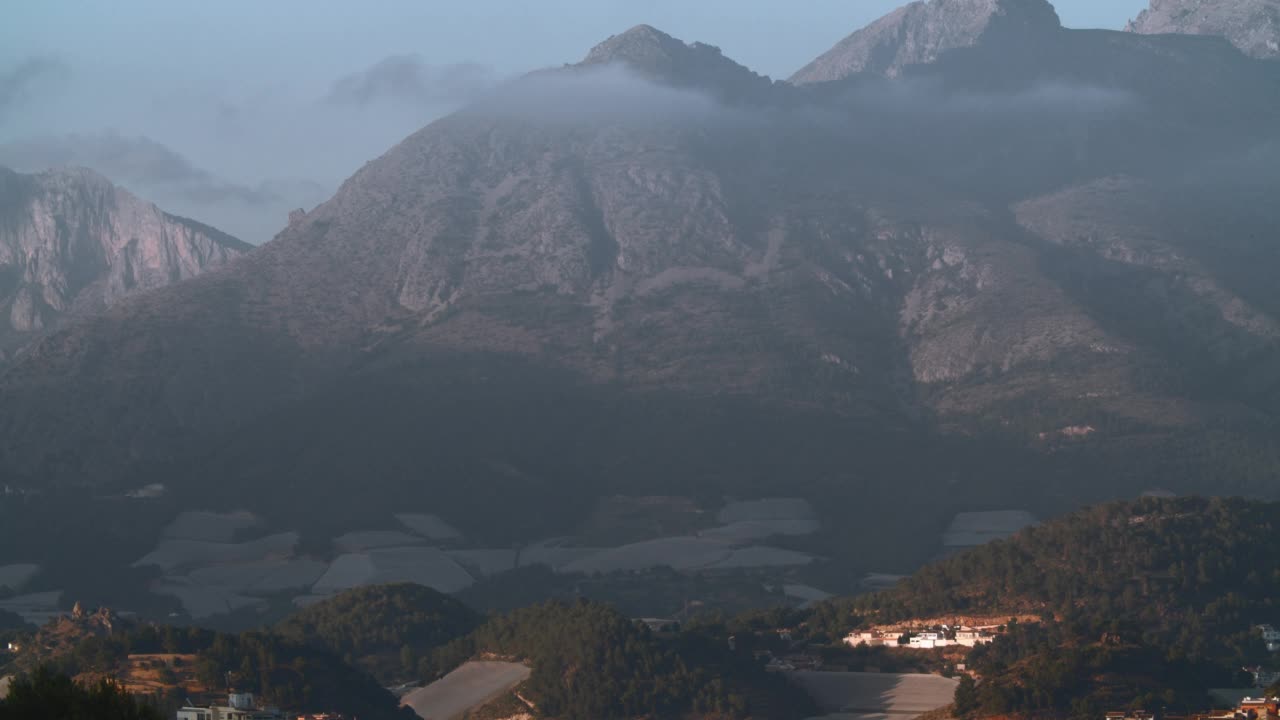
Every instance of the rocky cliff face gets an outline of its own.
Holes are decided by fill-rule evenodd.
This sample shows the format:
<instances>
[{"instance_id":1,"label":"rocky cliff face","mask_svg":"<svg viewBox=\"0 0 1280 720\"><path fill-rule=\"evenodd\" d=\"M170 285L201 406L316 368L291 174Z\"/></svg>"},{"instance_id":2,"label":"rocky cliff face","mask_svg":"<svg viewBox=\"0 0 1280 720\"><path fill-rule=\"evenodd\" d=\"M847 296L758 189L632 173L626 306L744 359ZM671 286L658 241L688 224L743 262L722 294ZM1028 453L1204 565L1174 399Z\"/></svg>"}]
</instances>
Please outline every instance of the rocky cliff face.
<instances>
[{"instance_id":1,"label":"rocky cliff face","mask_svg":"<svg viewBox=\"0 0 1280 720\"><path fill-rule=\"evenodd\" d=\"M0 168L0 352L13 352L37 334L55 328L68 315L98 311L135 292L157 288L192 277L226 263L250 249L246 244L199 223L170 215L120 189L92 171L80 169L57 170L28 176Z\"/></svg>"},{"instance_id":2,"label":"rocky cliff face","mask_svg":"<svg viewBox=\"0 0 1280 720\"><path fill-rule=\"evenodd\" d=\"M21 484L141 482L146 468L192 492L288 495L321 492L371 505L415 497L480 516L555 493L560 508L600 492L689 492L689 486L788 493L793 474L856 485L849 468L900 468L949 438L1001 437L1015 444L1079 435L1097 459L1105 448L1141 448L1088 493L1176 485L1161 464L1188 428L1231 426L1230 437L1246 445L1280 413L1276 333L1280 299L1265 269L1278 263L1270 204L1276 165L1243 161L1276 141L1277 77L1218 41L1061 30L1042 4L974 1L919 5L913 13L958 13L974 29L1020 18L1053 33L1033 48L969 31L970 52L938 55L907 93L884 77L867 88L779 88L709 50L640 27L599 46L583 64L531 76L492 98L419 131L351 177L331 200L294 221L275 241L221 271L119 302L97 319L46 337L0 378L0 466ZM954 470L996 492L1041 492L1023 477ZM1079 472L1064 473L1055 498L1081 491ZM961 35L939 32L918 47L952 45ZM941 483L939 473L919 472L904 483Z\"/></svg>"},{"instance_id":3,"label":"rocky cliff face","mask_svg":"<svg viewBox=\"0 0 1280 720\"><path fill-rule=\"evenodd\" d=\"M1146 34L1181 34L1224 37L1246 54L1259 59L1280 59L1280 0L1152 0L1150 7L1139 14L1126 28L1130 32Z\"/></svg>"},{"instance_id":4,"label":"rocky cliff face","mask_svg":"<svg viewBox=\"0 0 1280 720\"><path fill-rule=\"evenodd\" d=\"M1052 5L1046 0L920 0L905 6L851 35L791 77L792 84L807 84L839 80L857 73L869 73L897 77L907 67L934 62L945 52L999 38L1023 42L1060 29L1060 21Z\"/></svg>"}]
</instances>

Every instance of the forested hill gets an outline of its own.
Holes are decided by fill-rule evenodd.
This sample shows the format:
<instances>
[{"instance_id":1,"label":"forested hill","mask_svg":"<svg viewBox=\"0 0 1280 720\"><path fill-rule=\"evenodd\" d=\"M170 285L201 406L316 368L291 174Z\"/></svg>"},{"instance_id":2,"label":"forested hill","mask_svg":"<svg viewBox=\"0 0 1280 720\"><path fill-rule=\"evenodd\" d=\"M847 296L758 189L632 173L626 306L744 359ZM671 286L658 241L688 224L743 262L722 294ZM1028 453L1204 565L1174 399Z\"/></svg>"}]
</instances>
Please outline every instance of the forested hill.
<instances>
[{"instance_id":1,"label":"forested hill","mask_svg":"<svg viewBox=\"0 0 1280 720\"><path fill-rule=\"evenodd\" d=\"M1279 504L1220 498L1146 499L1096 506L1026 530L1011 539L990 544L927 566L891 590L854 599L847 605L853 612L887 621L939 614L976 612L1074 614L1128 618L1149 627L1177 631L1183 622L1200 615L1247 624L1278 621L1275 599L1280 598L1280 556L1273 551L1280 539L1280 523L1276 522ZM1251 616L1234 618L1247 608Z\"/></svg>"},{"instance_id":2,"label":"forested hill","mask_svg":"<svg viewBox=\"0 0 1280 720\"><path fill-rule=\"evenodd\" d=\"M974 650L968 664L984 681L965 685L957 700L957 711L968 716L1055 711L1085 716L1103 707L1136 704L1203 709L1205 689L1217 686L1246 686L1240 667L1273 662L1256 628L1261 623L1280 623L1280 555L1274 552L1280 538L1276 504L1225 498L1142 499L1089 508L927 567L887 592L833 601L815 610L809 627L828 636L862 625L961 615L1039 615L1041 622L1016 624L992 645Z\"/></svg>"},{"instance_id":3,"label":"forested hill","mask_svg":"<svg viewBox=\"0 0 1280 720\"><path fill-rule=\"evenodd\" d=\"M417 660L431 649L468 634L478 626L482 618L479 614L453 598L421 585L401 583L358 588L345 592L295 613L275 627L276 634L297 642L325 649L368 672L386 684L405 681L417 673Z\"/></svg>"},{"instance_id":4,"label":"forested hill","mask_svg":"<svg viewBox=\"0 0 1280 720\"><path fill-rule=\"evenodd\" d=\"M532 668L532 675L520 688L520 708L538 716L568 720L597 720L601 718L662 718L681 717L783 719L809 717L817 711L810 698L778 675L767 673L758 661L732 653L722 636L693 629L661 636L605 605L581 601L573 603L546 603L492 618L470 635L443 647L433 654L435 677L475 657L498 657L525 662Z\"/></svg>"}]
</instances>

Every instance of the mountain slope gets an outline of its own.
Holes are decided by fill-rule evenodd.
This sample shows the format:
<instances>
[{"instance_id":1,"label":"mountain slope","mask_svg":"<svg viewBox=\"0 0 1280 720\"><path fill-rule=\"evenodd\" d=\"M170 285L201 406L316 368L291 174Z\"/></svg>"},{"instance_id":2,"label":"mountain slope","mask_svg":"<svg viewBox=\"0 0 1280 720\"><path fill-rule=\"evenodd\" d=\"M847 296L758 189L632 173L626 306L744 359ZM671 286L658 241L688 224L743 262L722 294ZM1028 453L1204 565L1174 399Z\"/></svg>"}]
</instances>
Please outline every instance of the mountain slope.
<instances>
[{"instance_id":1,"label":"mountain slope","mask_svg":"<svg viewBox=\"0 0 1280 720\"><path fill-rule=\"evenodd\" d=\"M0 167L0 359L30 341L36 334L55 328L69 315L98 311L135 292L152 289L180 281L225 264L250 249L248 245L199 223L173 216L111 185L105 178L83 169L58 170L25 176Z\"/></svg>"},{"instance_id":2,"label":"mountain slope","mask_svg":"<svg viewBox=\"0 0 1280 720\"><path fill-rule=\"evenodd\" d=\"M1215 39L1056 29L1031 46L983 35L898 79L864 76L801 88L769 83L705 47L686 45L644 26L601 44L583 64L534 74L411 136L354 174L331 200L295 221L273 242L219 271L117 303L96 320L48 336L0 378L0 468L13 486L51 488L163 482L194 507L244 507L321 524L372 522L409 503L433 508L472 536L505 543L562 534L604 494L815 495L844 534L840 503L933 503L939 515L955 504L1023 504L1052 510L1161 485L1180 491L1275 493L1276 297L1264 271L1274 261L1273 164L1251 160L1275 142L1280 75ZM987 4L986 22L1019 8L1048 17L1028 2ZM864 531L910 534L885 516ZM341 498L332 508L298 500Z\"/></svg>"},{"instance_id":3,"label":"mountain slope","mask_svg":"<svg viewBox=\"0 0 1280 720\"><path fill-rule=\"evenodd\" d=\"M1280 3L1275 0L1236 0L1220 2L1212 0L1152 0L1151 5L1127 25L1126 30L1143 34L1182 34L1224 37L1246 54L1259 59L1280 58Z\"/></svg>"}]
</instances>

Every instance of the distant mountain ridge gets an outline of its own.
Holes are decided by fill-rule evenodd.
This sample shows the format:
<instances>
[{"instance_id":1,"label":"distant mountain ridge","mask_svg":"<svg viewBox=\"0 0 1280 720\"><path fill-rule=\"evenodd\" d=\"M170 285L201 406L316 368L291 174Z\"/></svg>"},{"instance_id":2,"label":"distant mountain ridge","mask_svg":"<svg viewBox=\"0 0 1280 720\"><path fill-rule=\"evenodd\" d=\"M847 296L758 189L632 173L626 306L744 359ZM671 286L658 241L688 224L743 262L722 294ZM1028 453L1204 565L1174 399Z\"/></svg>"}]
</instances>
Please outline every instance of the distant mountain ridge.
<instances>
[{"instance_id":1,"label":"distant mountain ridge","mask_svg":"<svg viewBox=\"0 0 1280 720\"><path fill-rule=\"evenodd\" d=\"M1280 0L1152 0L1151 5L1127 25L1126 31L1144 34L1170 33L1224 37L1246 54L1259 59L1280 59Z\"/></svg>"},{"instance_id":2,"label":"distant mountain ridge","mask_svg":"<svg viewBox=\"0 0 1280 720\"><path fill-rule=\"evenodd\" d=\"M55 329L66 316L96 312L131 294L181 281L225 264L250 249L249 245L207 226L169 214L115 186L104 177L86 169L71 168L24 176L0 167L0 356L13 352L40 332Z\"/></svg>"},{"instance_id":3,"label":"distant mountain ridge","mask_svg":"<svg viewBox=\"0 0 1280 720\"><path fill-rule=\"evenodd\" d=\"M789 82L803 84L839 80L855 73L872 73L895 78L908 67L934 62L945 52L974 45L998 37L1026 42L1041 34L1054 32L1061 27L1057 13L1047 0L918 0L904 6L851 35L792 76Z\"/></svg>"}]
</instances>

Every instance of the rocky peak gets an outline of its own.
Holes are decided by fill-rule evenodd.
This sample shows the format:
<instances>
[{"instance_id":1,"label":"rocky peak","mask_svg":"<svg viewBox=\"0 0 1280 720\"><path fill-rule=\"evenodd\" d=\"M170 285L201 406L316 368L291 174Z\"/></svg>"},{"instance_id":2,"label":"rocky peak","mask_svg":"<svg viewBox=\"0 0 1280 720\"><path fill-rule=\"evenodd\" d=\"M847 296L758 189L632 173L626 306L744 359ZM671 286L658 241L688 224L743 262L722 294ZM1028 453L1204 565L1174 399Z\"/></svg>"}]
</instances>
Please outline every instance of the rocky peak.
<instances>
[{"instance_id":1,"label":"rocky peak","mask_svg":"<svg viewBox=\"0 0 1280 720\"><path fill-rule=\"evenodd\" d=\"M796 73L790 80L794 84L807 84L839 80L857 73L874 73L896 78L907 66L931 63L947 51L976 45L992 37L1019 38L1035 33L1054 32L1062 27L1053 5L1046 0L918 0L895 11L844 39L829 51Z\"/></svg>"},{"instance_id":2,"label":"rocky peak","mask_svg":"<svg viewBox=\"0 0 1280 720\"><path fill-rule=\"evenodd\" d=\"M1126 31L1144 34L1185 34L1224 37L1246 54L1256 58L1267 59L1280 58L1280 0L1151 0L1150 6L1127 25Z\"/></svg>"},{"instance_id":3,"label":"rocky peak","mask_svg":"<svg viewBox=\"0 0 1280 720\"><path fill-rule=\"evenodd\" d=\"M773 84L767 77L761 76L723 55L719 48L701 42L686 43L648 25L639 25L618 35L612 36L592 49L578 67L590 67L616 64L623 65L653 80L677 87L688 87L709 91L723 98L737 99L768 90Z\"/></svg>"},{"instance_id":4,"label":"rocky peak","mask_svg":"<svg viewBox=\"0 0 1280 720\"><path fill-rule=\"evenodd\" d=\"M36 333L50 329L68 314L100 309L131 293L170 284L223 264L250 249L247 244L209 227L171 215L117 187L101 175L84 168L63 168L29 176L0 168L0 351L13 352Z\"/></svg>"}]
</instances>

